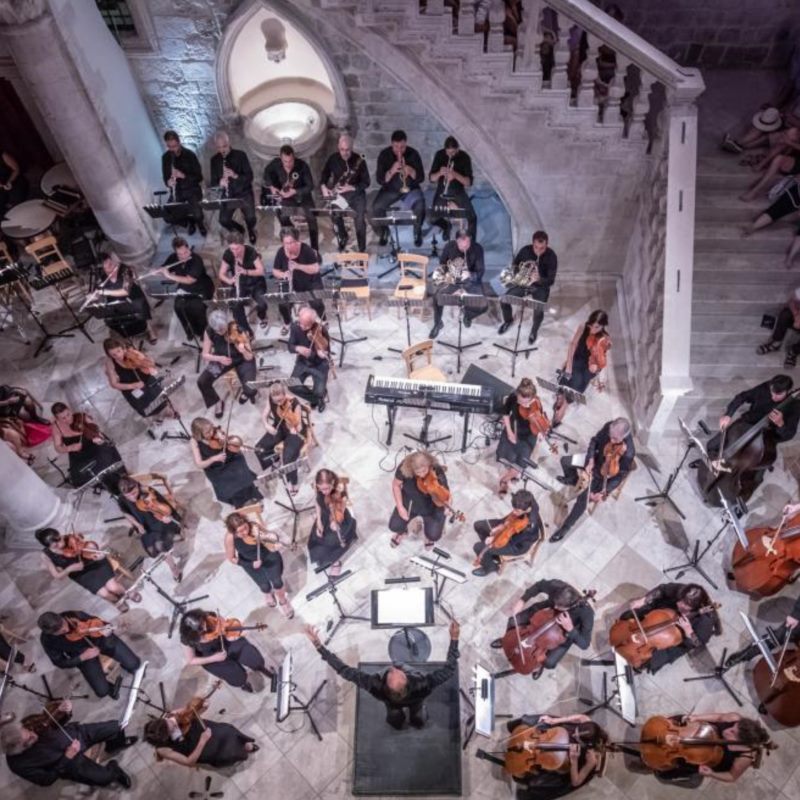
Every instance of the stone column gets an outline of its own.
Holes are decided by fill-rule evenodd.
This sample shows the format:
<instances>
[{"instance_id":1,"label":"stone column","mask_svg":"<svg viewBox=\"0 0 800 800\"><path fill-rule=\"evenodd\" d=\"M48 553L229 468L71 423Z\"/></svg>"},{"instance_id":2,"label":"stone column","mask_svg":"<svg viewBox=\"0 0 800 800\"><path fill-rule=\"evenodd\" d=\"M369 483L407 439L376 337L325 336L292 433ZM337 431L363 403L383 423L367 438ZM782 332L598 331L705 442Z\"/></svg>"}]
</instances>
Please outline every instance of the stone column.
<instances>
[{"instance_id":1,"label":"stone column","mask_svg":"<svg viewBox=\"0 0 800 800\"><path fill-rule=\"evenodd\" d=\"M46 483L26 464L20 459L5 444L0 444L0 474L7 476L0 483L0 515L6 523L12 538L14 534L27 541L36 529L52 525L63 511L62 503L56 491Z\"/></svg>"},{"instance_id":2,"label":"stone column","mask_svg":"<svg viewBox=\"0 0 800 800\"><path fill-rule=\"evenodd\" d=\"M61 7L56 0L57 16L43 0L29 0L25 4L9 0L0 0L0 37L12 57L32 101L41 112L106 236L110 239L124 260L134 264L148 264L157 240L155 225L141 208L148 200L154 167L148 162L160 156L159 144L124 55L105 26L93 2Z\"/></svg>"}]
</instances>

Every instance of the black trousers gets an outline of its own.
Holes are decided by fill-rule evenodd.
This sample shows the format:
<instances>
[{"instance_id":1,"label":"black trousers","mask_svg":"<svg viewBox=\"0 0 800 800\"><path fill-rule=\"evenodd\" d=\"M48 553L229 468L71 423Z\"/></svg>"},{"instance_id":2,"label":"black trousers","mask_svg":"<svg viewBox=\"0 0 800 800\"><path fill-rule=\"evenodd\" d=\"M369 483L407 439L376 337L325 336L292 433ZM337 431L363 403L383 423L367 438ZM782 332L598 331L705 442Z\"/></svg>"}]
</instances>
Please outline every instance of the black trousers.
<instances>
[{"instance_id":1,"label":"black trousers","mask_svg":"<svg viewBox=\"0 0 800 800\"><path fill-rule=\"evenodd\" d=\"M518 553L518 549L513 544L513 538L503 547L485 549L485 540L490 536L492 528L503 522L503 519L497 519L481 520L474 523L474 529L480 541L473 545L473 549L477 557L483 552L480 563L481 568L489 572L497 571L499 567L499 562L498 557L502 555L512 555Z\"/></svg>"},{"instance_id":2,"label":"black trousers","mask_svg":"<svg viewBox=\"0 0 800 800\"><path fill-rule=\"evenodd\" d=\"M476 241L477 223L477 216L468 193L460 183L453 182L449 190L449 199L466 212L466 225L467 231L473 241ZM441 228L445 237L449 239L452 223L449 217L439 217L431 220L432 224L436 225ZM442 192L437 188L432 203L432 207L444 206L448 200L441 198ZM456 228L461 228L463 224L462 219L455 219Z\"/></svg>"},{"instance_id":3,"label":"black trousers","mask_svg":"<svg viewBox=\"0 0 800 800\"><path fill-rule=\"evenodd\" d=\"M203 665L204 669L216 677L237 688L243 686L247 681L247 668L257 671L267 671L264 658L260 651L243 637L226 644L227 657L225 661Z\"/></svg>"},{"instance_id":4,"label":"black trousers","mask_svg":"<svg viewBox=\"0 0 800 800\"><path fill-rule=\"evenodd\" d=\"M235 199L241 200L243 204L241 210L243 216L249 233L254 232L257 224L255 205L255 200L252 191L248 191L247 193ZM224 206L219 210L219 220L220 226L230 231L237 231L244 234L244 229L241 224L235 221L234 216L236 209Z\"/></svg>"},{"instance_id":5,"label":"black trousers","mask_svg":"<svg viewBox=\"0 0 800 800\"><path fill-rule=\"evenodd\" d=\"M102 764L82 754L88 749L96 744L105 743L106 753L119 748L124 737L117 720L111 720L95 723L82 723L79 727L79 738L81 745L81 753L72 760L63 759L67 763L60 777L91 786L105 787L119 780L122 770L117 764L108 763Z\"/></svg>"},{"instance_id":6,"label":"black trousers","mask_svg":"<svg viewBox=\"0 0 800 800\"><path fill-rule=\"evenodd\" d=\"M257 456L262 468L266 469L274 463L275 455L275 446L279 443L283 442L283 448L281 464L290 464L297 460L304 442L302 437L293 433L286 433L284 426L280 423L275 434L265 433L257 445L258 449ZM295 487L298 482L298 472L294 470L286 474L287 481Z\"/></svg>"},{"instance_id":7,"label":"black trousers","mask_svg":"<svg viewBox=\"0 0 800 800\"><path fill-rule=\"evenodd\" d=\"M198 186L196 190L188 189L182 191L176 191L175 196L175 201L188 204L188 209L183 216L176 216L174 212L167 212L164 217L165 223L173 225L188 225L193 223L202 228L205 228L203 210L201 205L202 195L202 189Z\"/></svg>"},{"instance_id":8,"label":"black trousers","mask_svg":"<svg viewBox=\"0 0 800 800\"><path fill-rule=\"evenodd\" d=\"M398 708L387 705L386 722L396 729L403 729L406 719L405 707ZM424 706L423 702L408 705L409 721L416 727L422 727L425 723L423 712Z\"/></svg>"},{"instance_id":9,"label":"black trousers","mask_svg":"<svg viewBox=\"0 0 800 800\"><path fill-rule=\"evenodd\" d=\"M471 283L465 286L449 285L439 287L433 296L434 325L441 323L443 315L443 306L441 301L441 297L454 294L462 288L472 294L483 294L482 285ZM488 308L488 302L485 305L476 307L465 306L464 311L464 320L473 320L485 312Z\"/></svg>"},{"instance_id":10,"label":"black trousers","mask_svg":"<svg viewBox=\"0 0 800 800\"><path fill-rule=\"evenodd\" d=\"M512 286L506 290L506 294L518 297L530 296L542 302L546 302L549 296L548 290L537 286L524 287ZM537 336L544 317L544 307L536 305L533 310L533 318L531 330L531 336ZM504 322L509 323L513 321L513 310L510 304L501 302L501 311Z\"/></svg>"},{"instance_id":11,"label":"black trousers","mask_svg":"<svg viewBox=\"0 0 800 800\"><path fill-rule=\"evenodd\" d=\"M11 651L11 646L1 633L0 635L0 660L8 661ZM14 659L14 663L19 664L25 664L25 656L21 651L17 650Z\"/></svg>"},{"instance_id":12,"label":"black trousers","mask_svg":"<svg viewBox=\"0 0 800 800\"><path fill-rule=\"evenodd\" d=\"M372 216L376 218L385 217L389 207L406 196L405 194L383 187L373 199ZM422 235L422 227L425 216L425 204L424 195L420 189L412 190L415 195L412 200L411 209L415 215L414 230L415 237ZM372 224L376 234L381 236L388 232L387 226Z\"/></svg>"},{"instance_id":13,"label":"black trousers","mask_svg":"<svg viewBox=\"0 0 800 800\"><path fill-rule=\"evenodd\" d=\"M406 535L410 521L417 517L421 516L423 523L423 529L425 538L431 542L437 542L442 536L445 523L445 513L444 509L435 509L434 513L430 515L425 515L413 514L408 521L403 520L395 508L392 513L389 523L389 528L393 533Z\"/></svg>"},{"instance_id":14,"label":"black trousers","mask_svg":"<svg viewBox=\"0 0 800 800\"><path fill-rule=\"evenodd\" d=\"M362 252L366 251L366 195L364 191L360 191L349 192L342 195L347 202L354 213L354 224L358 249ZM343 242L347 241L348 236L343 214L335 213L332 214L333 224L338 238Z\"/></svg>"},{"instance_id":15,"label":"black trousers","mask_svg":"<svg viewBox=\"0 0 800 800\"><path fill-rule=\"evenodd\" d=\"M292 198L281 200L283 207L289 207L296 208L304 217L308 226L310 246L317 252L319 248L319 236L317 219L313 211L313 202L310 200L302 204L294 202ZM278 216L280 224L284 227L292 227L291 217L281 212Z\"/></svg>"},{"instance_id":16,"label":"black trousers","mask_svg":"<svg viewBox=\"0 0 800 800\"><path fill-rule=\"evenodd\" d=\"M220 402L220 398L214 386L215 381L230 370L235 369L241 383L243 392L248 398L257 395L257 390L249 387L247 382L256 379L257 372L255 359L248 361L243 361L237 364L223 365L218 362L210 362L198 377L197 384L207 409Z\"/></svg>"},{"instance_id":17,"label":"black trousers","mask_svg":"<svg viewBox=\"0 0 800 800\"><path fill-rule=\"evenodd\" d=\"M800 329L796 328L794 322L794 316L788 307L784 307L780 312L776 320L771 339L774 342L782 342L786 334L790 329L800 334ZM800 338L799 340L788 349L794 356L800 355Z\"/></svg>"},{"instance_id":18,"label":"black trousers","mask_svg":"<svg viewBox=\"0 0 800 800\"><path fill-rule=\"evenodd\" d=\"M316 366L311 366L305 363L298 358L290 376L304 383L309 376L312 380L312 386L310 395L308 399L312 406L316 408L320 401L324 399L327 392L327 384L329 369L329 365L327 361L323 362Z\"/></svg>"},{"instance_id":19,"label":"black trousers","mask_svg":"<svg viewBox=\"0 0 800 800\"><path fill-rule=\"evenodd\" d=\"M187 340L196 339L201 340L207 325L207 311L205 302L200 296L180 295L175 298L174 305L174 311L182 327Z\"/></svg>"},{"instance_id":20,"label":"black trousers","mask_svg":"<svg viewBox=\"0 0 800 800\"><path fill-rule=\"evenodd\" d=\"M292 303L279 303L278 306L279 313L285 325L290 325L292 320ZM307 303L316 313L319 318L323 319L325 315L325 306L322 300L312 300Z\"/></svg>"},{"instance_id":21,"label":"black trousers","mask_svg":"<svg viewBox=\"0 0 800 800\"><path fill-rule=\"evenodd\" d=\"M140 660L127 644L112 633L110 636L100 639L95 645L103 655L107 656L118 662L123 670L129 673L135 672L141 664ZM95 658L79 663L78 668L97 697L106 697L112 689L112 684L108 681L102 668L99 658Z\"/></svg>"}]
</instances>

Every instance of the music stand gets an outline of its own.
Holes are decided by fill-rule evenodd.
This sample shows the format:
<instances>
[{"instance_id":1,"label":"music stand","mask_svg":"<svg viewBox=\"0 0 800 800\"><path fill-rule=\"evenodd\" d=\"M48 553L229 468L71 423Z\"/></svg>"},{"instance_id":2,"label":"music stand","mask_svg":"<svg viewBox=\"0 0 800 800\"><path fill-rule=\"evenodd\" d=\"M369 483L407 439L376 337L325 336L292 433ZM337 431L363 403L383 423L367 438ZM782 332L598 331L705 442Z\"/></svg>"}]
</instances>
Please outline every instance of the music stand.
<instances>
[{"instance_id":1,"label":"music stand","mask_svg":"<svg viewBox=\"0 0 800 800\"><path fill-rule=\"evenodd\" d=\"M435 625L433 595L433 589L429 587L408 587L408 583L419 582L419 576L386 579L385 583L392 587L371 591L371 625L373 629L401 628L391 636L388 648L389 655L393 662L425 662L430 657L431 649L430 638L419 628Z\"/></svg>"},{"instance_id":2,"label":"music stand","mask_svg":"<svg viewBox=\"0 0 800 800\"><path fill-rule=\"evenodd\" d=\"M472 294L462 290L454 293L437 296L434 301L445 306L458 306L458 335L456 344L440 340L440 344L457 352L457 363L456 372L461 373L461 353L482 343L476 342L462 345L462 333L465 308L488 307L488 301L484 295Z\"/></svg>"},{"instance_id":3,"label":"music stand","mask_svg":"<svg viewBox=\"0 0 800 800\"><path fill-rule=\"evenodd\" d=\"M339 282L333 288L324 290L323 292L317 292L323 299L327 299L331 301L331 306L336 319L339 335L338 337L331 335L330 339L335 342L340 346L339 357L339 367L343 366L346 347L348 345L365 341L369 338L366 336L347 338L344 332L341 313L341 300L348 297L352 299L356 297L355 293L346 291L348 290L341 286L341 276L338 276L332 280Z\"/></svg>"},{"instance_id":4,"label":"music stand","mask_svg":"<svg viewBox=\"0 0 800 800\"><path fill-rule=\"evenodd\" d=\"M327 678L323 680L306 703L302 703L295 694L296 686L292 681L293 663L291 651L288 651L278 671L276 690L276 723L280 723L286 720L291 713L299 711L306 715L313 731L318 740L322 742L322 737L311 714L311 707L317 699L327 682Z\"/></svg>"},{"instance_id":5,"label":"music stand","mask_svg":"<svg viewBox=\"0 0 800 800\"><path fill-rule=\"evenodd\" d=\"M338 585L348 578L353 574L352 570L347 570L335 577L330 575L327 571L332 564L328 564L315 569L315 573L324 572L326 579L326 583L307 594L305 600L310 601L327 592L331 595L332 600L338 614L338 618L335 623L329 624L329 632L324 644L327 645L341 626L347 621L370 621L369 617L349 614L345 612L338 598Z\"/></svg>"},{"instance_id":6,"label":"music stand","mask_svg":"<svg viewBox=\"0 0 800 800\"><path fill-rule=\"evenodd\" d=\"M189 441L191 437L180 415L171 400L171 394L185 382L185 378L182 374L178 379L163 387L159 393L148 406L145 410L146 414L153 407L159 405L162 399L171 410L173 414L172 418L177 422L181 430L177 433L171 433L167 431L162 431L160 439L161 441L173 439L178 440Z\"/></svg>"},{"instance_id":7,"label":"music stand","mask_svg":"<svg viewBox=\"0 0 800 800\"><path fill-rule=\"evenodd\" d=\"M553 491L552 487L537 478L531 473L528 471L528 467L521 467L517 464L513 464L505 459L499 459L499 463L508 468L517 471L523 482L522 488L527 490L527 484L529 480L541 488L548 492Z\"/></svg>"},{"instance_id":8,"label":"music stand","mask_svg":"<svg viewBox=\"0 0 800 800\"><path fill-rule=\"evenodd\" d=\"M714 667L712 672L707 674L685 678L684 677L683 682L689 682L707 680L715 680L719 681L739 707L744 706L737 694L726 679L725 674L733 665L729 666L725 666L727 654L727 647L722 652L720 659Z\"/></svg>"},{"instance_id":9,"label":"music stand","mask_svg":"<svg viewBox=\"0 0 800 800\"><path fill-rule=\"evenodd\" d=\"M411 347L410 314L410 308L419 308L424 306L425 300L421 298L409 297L408 292L415 287L405 284L396 288L404 292L402 298L393 296L388 298L387 305L391 307L402 307L404 311L406 326L407 346ZM403 352L398 348L391 348L387 348L392 352Z\"/></svg>"},{"instance_id":10,"label":"music stand","mask_svg":"<svg viewBox=\"0 0 800 800\"><path fill-rule=\"evenodd\" d=\"M454 219L466 219L467 213L465 209L458 207L448 207L446 203L451 199L443 195L440 198L446 205L435 205L426 211L426 215L433 225L432 242L430 257L434 258L438 258L439 254L435 230L437 226L437 222L443 219L449 220ZM442 238L443 244L447 239L442 231ZM447 240L450 240L448 235Z\"/></svg>"},{"instance_id":11,"label":"music stand","mask_svg":"<svg viewBox=\"0 0 800 800\"><path fill-rule=\"evenodd\" d=\"M476 733L490 739L494 733L495 721L496 717L510 717L510 715L495 714L495 679L492 673L479 662L473 668L473 684L469 691L475 698L475 703L463 689L459 690L464 699L473 711L468 717L465 724L465 736L461 751L465 751L472 737Z\"/></svg>"},{"instance_id":12,"label":"music stand","mask_svg":"<svg viewBox=\"0 0 800 800\"><path fill-rule=\"evenodd\" d=\"M434 582L434 605L439 608L450 620L454 619L453 615L446 609L441 599L448 580L461 584L466 581L466 574L440 562L440 558L451 559L451 554L435 546L432 551L436 556L435 560L423 555L411 557L410 562L431 572Z\"/></svg>"},{"instance_id":13,"label":"music stand","mask_svg":"<svg viewBox=\"0 0 800 800\"><path fill-rule=\"evenodd\" d=\"M297 533L300 515L310 510L314 510L314 506L298 507L295 502L294 497L290 491L288 481L286 476L288 472L295 471L308 464L308 456L302 456L293 462L283 465L278 465L279 456L275 453L272 457L274 465L256 477L255 482L262 481L269 481L279 477L286 492L288 500L288 505L278 500L274 501L276 505L293 514L293 520L291 546L293 550L296 545Z\"/></svg>"},{"instance_id":14,"label":"music stand","mask_svg":"<svg viewBox=\"0 0 800 800\"><path fill-rule=\"evenodd\" d=\"M405 432L403 436L421 445L424 449L428 449L432 446L448 439L452 438L450 434L432 439L428 439L430 424L432 420L432 416L430 412L434 401L430 394L433 390L426 387L422 390L424 395L424 399L420 408L423 412L423 421L419 436L415 436ZM391 409L387 405L387 410L390 414L390 437L394 425L393 412L396 413L396 408Z\"/></svg>"},{"instance_id":15,"label":"music stand","mask_svg":"<svg viewBox=\"0 0 800 800\"><path fill-rule=\"evenodd\" d=\"M377 279L381 279L399 268L398 254L402 251L399 240L399 225L413 225L416 221L416 216L412 210L389 208L384 217L374 217L369 220L372 227L379 226L389 227L390 236L389 240L390 246L390 252L379 257L382 258L389 258L392 264L390 268L379 275Z\"/></svg>"},{"instance_id":16,"label":"music stand","mask_svg":"<svg viewBox=\"0 0 800 800\"><path fill-rule=\"evenodd\" d=\"M61 289L58 282L52 284L55 289L64 308L66 309L73 320L72 324L54 333L49 332L44 325L38 319L31 306L24 299L20 298L23 304L42 332L43 336L34 353L34 358L36 358L50 339L59 338L73 338L72 331L78 330L86 337L89 342L94 343L92 336L87 332L86 328L87 320L81 320L71 306Z\"/></svg>"},{"instance_id":17,"label":"music stand","mask_svg":"<svg viewBox=\"0 0 800 800\"><path fill-rule=\"evenodd\" d=\"M773 675L777 672L778 668L771 651L766 645L766 637L761 637L756 630L754 625L745 612L741 610L739 612L745 625L745 627L753 642L759 650ZM767 633L772 647L776 647L779 643L772 629L768 628Z\"/></svg>"},{"instance_id":18,"label":"music stand","mask_svg":"<svg viewBox=\"0 0 800 800\"><path fill-rule=\"evenodd\" d=\"M513 347L498 343L494 343L495 346L504 351L511 354L512 358L511 365L512 365L511 376L515 377L516 362L519 355L524 355L527 360L529 357L529 353L538 349L536 346L519 347L520 341L521 333L525 311L538 305L546 309L546 303L535 299L529 295L519 296L504 294L500 299L500 303L505 303L519 308L517 329L515 338L515 342Z\"/></svg>"},{"instance_id":19,"label":"music stand","mask_svg":"<svg viewBox=\"0 0 800 800\"><path fill-rule=\"evenodd\" d=\"M536 380L540 387L557 394L566 394L571 398L571 402L575 402L582 405L586 404L585 394L565 385L536 376ZM574 440L566 440L571 442Z\"/></svg>"},{"instance_id":20,"label":"music stand","mask_svg":"<svg viewBox=\"0 0 800 800\"><path fill-rule=\"evenodd\" d=\"M600 702L587 698L579 697L580 702L591 707L584 712L589 716L602 709L606 709L617 716L631 726L636 726L637 706L635 694L634 673L633 668L618 653L614 652L614 663L615 670L610 680L616 685L614 689L609 695L608 686L608 673L604 671L602 675L602 698ZM581 659L581 664L589 666L607 666L610 662L590 659ZM614 700L619 702L619 710L611 704Z\"/></svg>"},{"instance_id":21,"label":"music stand","mask_svg":"<svg viewBox=\"0 0 800 800\"><path fill-rule=\"evenodd\" d=\"M124 730L130 722L136 702L139 698L139 694L141 687L147 668L149 661L144 661L135 672L126 704L125 709L119 723L120 730Z\"/></svg>"}]
</instances>

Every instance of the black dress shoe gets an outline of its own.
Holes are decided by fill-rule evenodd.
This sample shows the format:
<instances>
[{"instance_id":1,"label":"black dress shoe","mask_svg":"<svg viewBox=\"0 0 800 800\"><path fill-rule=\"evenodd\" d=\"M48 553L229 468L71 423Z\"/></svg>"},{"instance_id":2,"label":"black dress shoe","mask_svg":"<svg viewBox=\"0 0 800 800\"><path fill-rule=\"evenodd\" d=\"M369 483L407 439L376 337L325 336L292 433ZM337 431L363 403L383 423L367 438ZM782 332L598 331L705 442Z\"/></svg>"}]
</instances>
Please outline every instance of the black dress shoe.
<instances>
[{"instance_id":1,"label":"black dress shoe","mask_svg":"<svg viewBox=\"0 0 800 800\"><path fill-rule=\"evenodd\" d=\"M380 235L378 244L382 247L387 245L389 239L389 235L388 231L383 231Z\"/></svg>"},{"instance_id":2,"label":"black dress shoe","mask_svg":"<svg viewBox=\"0 0 800 800\"><path fill-rule=\"evenodd\" d=\"M423 242L423 237L421 232L417 232L414 236L414 245L417 247L421 247Z\"/></svg>"},{"instance_id":3,"label":"black dress shoe","mask_svg":"<svg viewBox=\"0 0 800 800\"><path fill-rule=\"evenodd\" d=\"M429 333L429 338L434 339L439 335L443 328L443 324L440 322L435 324Z\"/></svg>"},{"instance_id":4,"label":"black dress shoe","mask_svg":"<svg viewBox=\"0 0 800 800\"><path fill-rule=\"evenodd\" d=\"M203 223L199 223L198 226L198 230L201 236L206 237L207 235L207 231L206 227Z\"/></svg>"},{"instance_id":5,"label":"black dress shoe","mask_svg":"<svg viewBox=\"0 0 800 800\"><path fill-rule=\"evenodd\" d=\"M122 676L119 676L114 683L113 683L109 692L109 697L114 700L118 699L120 692L122 681Z\"/></svg>"},{"instance_id":6,"label":"black dress shoe","mask_svg":"<svg viewBox=\"0 0 800 800\"><path fill-rule=\"evenodd\" d=\"M557 542L563 539L566 535L568 531L560 529L554 533L550 538L549 542Z\"/></svg>"},{"instance_id":7,"label":"black dress shoe","mask_svg":"<svg viewBox=\"0 0 800 800\"><path fill-rule=\"evenodd\" d=\"M251 245L255 245L257 241L257 234L255 230L250 230L249 233L249 241Z\"/></svg>"},{"instance_id":8,"label":"black dress shoe","mask_svg":"<svg viewBox=\"0 0 800 800\"><path fill-rule=\"evenodd\" d=\"M766 705L762 703L757 706L757 710L760 715L767 715L768 711L766 706L764 706Z\"/></svg>"},{"instance_id":9,"label":"black dress shoe","mask_svg":"<svg viewBox=\"0 0 800 800\"><path fill-rule=\"evenodd\" d=\"M468 317L465 317L463 322L464 326L464 327L468 328L471 327L472 323L472 319Z\"/></svg>"},{"instance_id":10,"label":"black dress shoe","mask_svg":"<svg viewBox=\"0 0 800 800\"><path fill-rule=\"evenodd\" d=\"M116 782L126 789L131 789L132 783L130 776L121 768L116 760L110 760L107 765L113 769L115 773L115 778Z\"/></svg>"},{"instance_id":11,"label":"black dress shoe","mask_svg":"<svg viewBox=\"0 0 800 800\"><path fill-rule=\"evenodd\" d=\"M555 477L555 480L562 484L566 486L571 485L572 485L568 479L563 476L559 475Z\"/></svg>"},{"instance_id":12,"label":"black dress shoe","mask_svg":"<svg viewBox=\"0 0 800 800\"><path fill-rule=\"evenodd\" d=\"M188 224L187 228L187 232L189 236L193 236L196 231L196 224L194 221L190 221Z\"/></svg>"},{"instance_id":13,"label":"black dress shoe","mask_svg":"<svg viewBox=\"0 0 800 800\"><path fill-rule=\"evenodd\" d=\"M120 731L120 735L115 737L107 742L105 749L108 754L112 754L132 746L138 742L138 737L134 736L124 736Z\"/></svg>"},{"instance_id":14,"label":"black dress shoe","mask_svg":"<svg viewBox=\"0 0 800 800\"><path fill-rule=\"evenodd\" d=\"M240 688L244 691L248 693L254 693L254 689L252 685L247 681L246 682L242 684Z\"/></svg>"},{"instance_id":15,"label":"black dress shoe","mask_svg":"<svg viewBox=\"0 0 800 800\"><path fill-rule=\"evenodd\" d=\"M537 333L536 333L532 331L529 335L528 338L528 344L532 346L535 342L537 338Z\"/></svg>"},{"instance_id":16,"label":"black dress shoe","mask_svg":"<svg viewBox=\"0 0 800 800\"><path fill-rule=\"evenodd\" d=\"M472 574L477 577L484 577L488 575L489 573L487 570L481 567L476 569L472 571Z\"/></svg>"},{"instance_id":17,"label":"black dress shoe","mask_svg":"<svg viewBox=\"0 0 800 800\"><path fill-rule=\"evenodd\" d=\"M220 419L223 417L225 409L225 401L223 400L220 405L219 411L215 411L214 414L215 418Z\"/></svg>"},{"instance_id":18,"label":"black dress shoe","mask_svg":"<svg viewBox=\"0 0 800 800\"><path fill-rule=\"evenodd\" d=\"M701 459L695 459L688 464L689 469L696 469L703 463Z\"/></svg>"},{"instance_id":19,"label":"black dress shoe","mask_svg":"<svg viewBox=\"0 0 800 800\"><path fill-rule=\"evenodd\" d=\"M503 322L498 329L497 333L500 335L504 334L511 326L512 325L512 321L507 321L509 322Z\"/></svg>"},{"instance_id":20,"label":"black dress shoe","mask_svg":"<svg viewBox=\"0 0 800 800\"><path fill-rule=\"evenodd\" d=\"M489 646L493 649L502 649L502 640L503 639L500 638L493 640Z\"/></svg>"}]
</instances>

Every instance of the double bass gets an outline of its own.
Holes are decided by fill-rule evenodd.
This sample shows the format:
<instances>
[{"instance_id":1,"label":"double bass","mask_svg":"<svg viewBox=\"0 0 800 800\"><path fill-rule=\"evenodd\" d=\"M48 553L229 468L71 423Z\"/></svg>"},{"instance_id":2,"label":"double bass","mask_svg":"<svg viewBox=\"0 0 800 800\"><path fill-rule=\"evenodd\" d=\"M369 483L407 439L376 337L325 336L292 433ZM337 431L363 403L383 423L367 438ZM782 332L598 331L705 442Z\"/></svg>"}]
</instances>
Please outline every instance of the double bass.
<instances>
[{"instance_id":1,"label":"double bass","mask_svg":"<svg viewBox=\"0 0 800 800\"><path fill-rule=\"evenodd\" d=\"M780 724L790 728L800 726L800 649L788 646L777 661L778 671L774 676L765 659L760 657L753 670L753 682L755 691L767 714Z\"/></svg>"}]
</instances>

